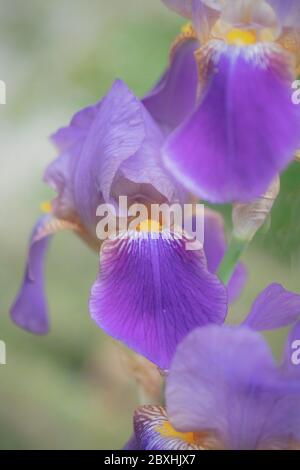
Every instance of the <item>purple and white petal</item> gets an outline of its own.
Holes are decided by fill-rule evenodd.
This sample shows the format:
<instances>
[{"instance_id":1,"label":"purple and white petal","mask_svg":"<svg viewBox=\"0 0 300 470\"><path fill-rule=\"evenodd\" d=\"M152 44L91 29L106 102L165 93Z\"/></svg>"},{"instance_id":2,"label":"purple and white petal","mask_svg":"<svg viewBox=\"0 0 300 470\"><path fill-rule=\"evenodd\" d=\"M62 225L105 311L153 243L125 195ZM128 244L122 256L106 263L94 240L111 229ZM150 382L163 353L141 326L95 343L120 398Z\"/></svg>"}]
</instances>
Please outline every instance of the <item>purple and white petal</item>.
<instances>
[{"instance_id":1,"label":"purple and white petal","mask_svg":"<svg viewBox=\"0 0 300 470\"><path fill-rule=\"evenodd\" d=\"M147 405L139 408L135 411L134 422L135 433L139 442L141 449L146 450L199 450L198 446L192 442L192 433L188 433L187 435L181 434L175 431L170 424L164 407Z\"/></svg>"},{"instance_id":2,"label":"purple and white petal","mask_svg":"<svg viewBox=\"0 0 300 470\"><path fill-rule=\"evenodd\" d=\"M292 414L296 402L299 410L299 383L297 389L280 380L271 352L261 335L246 328L234 328L211 325L196 330L189 335L178 348L167 381L166 395L167 413L172 424L178 431L209 431L214 434L220 448L236 450L266 448L279 443L281 447L287 445L287 440L292 436L296 436L300 429L299 413Z\"/></svg>"},{"instance_id":3,"label":"purple and white petal","mask_svg":"<svg viewBox=\"0 0 300 470\"><path fill-rule=\"evenodd\" d=\"M170 66L161 79L151 92L142 100L143 104L165 133L168 133L176 128L195 108L198 82L198 72L194 54L199 45L197 39L189 39L177 46L172 54Z\"/></svg>"},{"instance_id":4,"label":"purple and white petal","mask_svg":"<svg viewBox=\"0 0 300 470\"><path fill-rule=\"evenodd\" d=\"M36 334L46 334L49 330L48 308L44 284L44 266L45 258L51 236L45 236L43 233L45 227L51 218L48 216L43 216L37 223L33 230L30 240L29 250L24 278L16 300L11 309L11 318L17 325L24 329Z\"/></svg>"},{"instance_id":5,"label":"purple and white petal","mask_svg":"<svg viewBox=\"0 0 300 470\"><path fill-rule=\"evenodd\" d=\"M272 330L290 325L296 322L300 317L300 295L286 290L279 284L274 283L267 287L256 299L247 318L244 322L244 325L254 330L263 331Z\"/></svg>"},{"instance_id":6,"label":"purple and white petal","mask_svg":"<svg viewBox=\"0 0 300 470\"><path fill-rule=\"evenodd\" d=\"M219 41L209 42L206 49L202 48L202 58L207 56L210 64L208 68L209 73L199 106L192 116L169 137L164 148L164 160L168 168L186 188L200 197L216 203L243 201L251 201L265 192L277 174L285 168L293 159L294 153L300 142L300 109L291 102L291 86L292 77L289 73L288 57L279 46L268 44L262 44L246 47L231 47Z\"/></svg>"},{"instance_id":7,"label":"purple and white petal","mask_svg":"<svg viewBox=\"0 0 300 470\"><path fill-rule=\"evenodd\" d=\"M104 243L101 251L99 276L92 289L90 303L90 312L95 322L110 335L122 341L137 352L143 355L163 369L167 369L178 344L190 331L197 327L211 323L223 324L227 311L227 297L226 290L215 275L208 271L203 250L195 251L187 251L188 240L167 232L156 234L145 232L128 232Z\"/></svg>"}]
</instances>

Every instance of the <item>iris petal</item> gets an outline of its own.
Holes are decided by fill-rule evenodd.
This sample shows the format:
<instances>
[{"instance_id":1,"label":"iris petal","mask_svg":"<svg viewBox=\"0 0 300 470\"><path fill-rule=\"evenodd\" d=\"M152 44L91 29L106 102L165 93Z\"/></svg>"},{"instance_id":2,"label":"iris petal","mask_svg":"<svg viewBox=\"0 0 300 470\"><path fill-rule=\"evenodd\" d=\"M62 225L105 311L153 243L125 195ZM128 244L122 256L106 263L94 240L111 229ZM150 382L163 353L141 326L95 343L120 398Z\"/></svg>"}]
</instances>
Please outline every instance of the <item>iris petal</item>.
<instances>
[{"instance_id":1,"label":"iris petal","mask_svg":"<svg viewBox=\"0 0 300 470\"><path fill-rule=\"evenodd\" d=\"M278 447L287 447L291 436L297 438L300 430L299 399L299 385L281 380L272 357L271 352L263 338L257 333L245 328L233 328L222 326L210 326L196 330L189 335L178 348L167 381L166 397L168 415L173 426L182 432L208 430L214 431L217 439L225 448L234 450Z\"/></svg>"},{"instance_id":2,"label":"iris petal","mask_svg":"<svg viewBox=\"0 0 300 470\"><path fill-rule=\"evenodd\" d=\"M90 311L97 324L112 336L124 342L137 352L143 355L163 369L167 369L178 343L195 327L212 323L223 323L227 309L227 297L226 290L215 275L208 272L203 251L186 251L186 238L177 239L175 234L161 232L157 238L146 232L134 232L120 235L115 239L106 241L103 245L100 262L100 274L91 291Z\"/></svg>"},{"instance_id":3,"label":"iris petal","mask_svg":"<svg viewBox=\"0 0 300 470\"><path fill-rule=\"evenodd\" d=\"M300 316L300 295L286 290L279 284L274 283L267 287L256 299L249 314L244 323L244 324L252 329L259 331L264 331L271 330L287 326L295 323Z\"/></svg>"},{"instance_id":4,"label":"iris petal","mask_svg":"<svg viewBox=\"0 0 300 470\"><path fill-rule=\"evenodd\" d=\"M44 177L44 181L50 185L58 194L53 203L53 209L56 216L63 219L76 220L78 216L76 205L74 198L74 177L81 153L90 128L97 113L101 107L101 101L95 105L87 107L75 114L68 126L60 129L50 137L52 141L60 151L60 155L47 167Z\"/></svg>"},{"instance_id":5,"label":"iris petal","mask_svg":"<svg viewBox=\"0 0 300 470\"><path fill-rule=\"evenodd\" d=\"M198 40L190 39L177 46L172 56L170 66L161 79L151 92L143 99L143 103L152 116L162 128L166 132L173 130L194 110L196 103L196 97L198 82L198 73L194 53L199 46Z\"/></svg>"},{"instance_id":6,"label":"iris petal","mask_svg":"<svg viewBox=\"0 0 300 470\"><path fill-rule=\"evenodd\" d=\"M300 29L300 4L298 0L267 0L274 10L275 11L280 22L283 27L293 28Z\"/></svg>"},{"instance_id":7,"label":"iris petal","mask_svg":"<svg viewBox=\"0 0 300 470\"><path fill-rule=\"evenodd\" d=\"M51 236L39 236L51 218L48 215L39 219L33 230L31 237L26 269L21 287L17 298L11 309L11 318L16 324L24 329L37 334L45 334L49 331L48 309L44 285L44 262Z\"/></svg>"},{"instance_id":8,"label":"iris petal","mask_svg":"<svg viewBox=\"0 0 300 470\"><path fill-rule=\"evenodd\" d=\"M142 449L141 448L139 442L135 434L133 434L130 439L129 439L125 445L122 450L127 451L140 450L144 450Z\"/></svg>"},{"instance_id":9,"label":"iris petal","mask_svg":"<svg viewBox=\"0 0 300 470\"><path fill-rule=\"evenodd\" d=\"M169 137L164 148L164 157L166 165L187 188L199 196L212 202L220 203L238 201L250 201L264 193L275 177L277 173L284 169L292 159L299 144L300 134L299 108L292 103L290 83L292 79L288 71L288 64L285 53L277 46L265 45L251 46L243 48L228 46L216 41L211 52L211 43L202 55L211 57L211 62L207 69L209 73L199 106L190 118Z\"/></svg>"}]
</instances>

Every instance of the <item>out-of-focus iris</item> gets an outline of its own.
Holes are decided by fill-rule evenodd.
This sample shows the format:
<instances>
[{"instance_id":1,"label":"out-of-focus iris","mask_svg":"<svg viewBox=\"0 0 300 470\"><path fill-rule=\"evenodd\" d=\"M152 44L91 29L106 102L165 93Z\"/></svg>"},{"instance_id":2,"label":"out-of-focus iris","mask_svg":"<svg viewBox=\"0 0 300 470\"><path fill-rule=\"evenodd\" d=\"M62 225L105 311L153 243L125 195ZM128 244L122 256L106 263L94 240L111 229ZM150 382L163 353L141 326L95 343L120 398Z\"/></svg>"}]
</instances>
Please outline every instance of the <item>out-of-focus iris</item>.
<instances>
[{"instance_id":1,"label":"out-of-focus iris","mask_svg":"<svg viewBox=\"0 0 300 470\"><path fill-rule=\"evenodd\" d=\"M166 407L146 406L137 409L134 418L134 434L126 448L150 450L191 450L228 449L232 450L293 449L300 447L300 371L299 366L294 365L292 359L294 340L299 338L300 324L296 323L288 338L281 364L277 365L273 359L271 352L262 336L256 330L270 329L297 322L300 314L300 296L284 290L281 286L274 284L261 293L253 305L252 311L242 326L234 327L212 325L197 329L187 336L178 347L167 378L166 389Z\"/></svg>"},{"instance_id":2,"label":"out-of-focus iris","mask_svg":"<svg viewBox=\"0 0 300 470\"><path fill-rule=\"evenodd\" d=\"M169 137L164 148L164 160L169 170L191 191L200 197L216 203L250 201L264 193L272 181L293 159L300 144L300 108L292 102L292 83L296 76L299 65L300 25L300 5L298 1L246 0L229 1L191 0L163 0L166 5L192 20L199 39L199 48L195 54L199 72L198 104L193 112Z\"/></svg>"}]
</instances>

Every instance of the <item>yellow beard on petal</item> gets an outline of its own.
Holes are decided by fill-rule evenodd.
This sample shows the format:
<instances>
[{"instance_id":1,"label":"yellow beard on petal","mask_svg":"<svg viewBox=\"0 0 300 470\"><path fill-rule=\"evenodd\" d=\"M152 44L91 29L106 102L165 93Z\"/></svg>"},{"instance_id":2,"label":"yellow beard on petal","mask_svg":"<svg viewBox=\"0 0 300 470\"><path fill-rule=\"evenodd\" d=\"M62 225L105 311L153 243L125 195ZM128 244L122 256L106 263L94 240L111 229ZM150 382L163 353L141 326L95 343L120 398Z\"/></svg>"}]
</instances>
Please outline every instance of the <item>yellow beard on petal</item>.
<instances>
[{"instance_id":1,"label":"yellow beard on petal","mask_svg":"<svg viewBox=\"0 0 300 470\"><path fill-rule=\"evenodd\" d=\"M226 34L226 42L231 45L241 46L252 45L256 43L257 41L256 31L245 30L237 29L235 28L231 30Z\"/></svg>"},{"instance_id":2,"label":"yellow beard on petal","mask_svg":"<svg viewBox=\"0 0 300 470\"><path fill-rule=\"evenodd\" d=\"M140 223L137 228L137 231L141 232L154 233L158 233L160 232L162 228L160 223L156 220L146 219L148 220L144 220L141 222Z\"/></svg>"},{"instance_id":3,"label":"yellow beard on petal","mask_svg":"<svg viewBox=\"0 0 300 470\"><path fill-rule=\"evenodd\" d=\"M189 444L195 444L195 436L193 432L189 432L185 433L179 432L174 429L170 422L166 421L159 426L158 426L156 430L160 433L162 437L167 438L179 439Z\"/></svg>"}]
</instances>

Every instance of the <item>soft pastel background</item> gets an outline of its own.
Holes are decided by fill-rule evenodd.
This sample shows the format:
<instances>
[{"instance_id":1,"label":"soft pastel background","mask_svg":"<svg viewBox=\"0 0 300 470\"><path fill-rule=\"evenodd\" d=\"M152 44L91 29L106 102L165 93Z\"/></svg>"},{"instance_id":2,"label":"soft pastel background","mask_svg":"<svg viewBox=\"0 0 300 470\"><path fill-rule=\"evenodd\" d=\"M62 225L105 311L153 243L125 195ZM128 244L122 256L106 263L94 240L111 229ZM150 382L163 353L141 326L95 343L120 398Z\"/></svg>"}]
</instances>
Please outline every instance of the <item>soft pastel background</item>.
<instances>
[{"instance_id":1,"label":"soft pastel background","mask_svg":"<svg viewBox=\"0 0 300 470\"><path fill-rule=\"evenodd\" d=\"M76 110L99 99L107 91L115 77L122 78L141 97L158 78L168 60L168 48L183 21L166 10L158 0L0 0L0 78L7 82L7 105L0 105L0 198L1 202L0 263L0 338L7 344L7 365L0 367L0 449L120 448L130 434L132 412L138 401L133 381L122 366L115 343L99 330L89 317L87 303L90 286L95 277L98 258L72 234L60 234L53 241L48 258L46 274L52 325L51 334L40 339L20 330L9 321L8 310L22 278L27 241L32 226L39 213L40 202L50 198L53 194L42 182L43 169L56 155L47 138L56 128L66 123ZM296 163L283 177L283 190L274 212L271 228L262 231L244 258L249 270L249 281L243 296L230 313L234 323L247 311L255 295L272 281L282 282L288 288L300 291L299 279L300 165ZM278 356L284 333L268 335Z\"/></svg>"}]
</instances>

